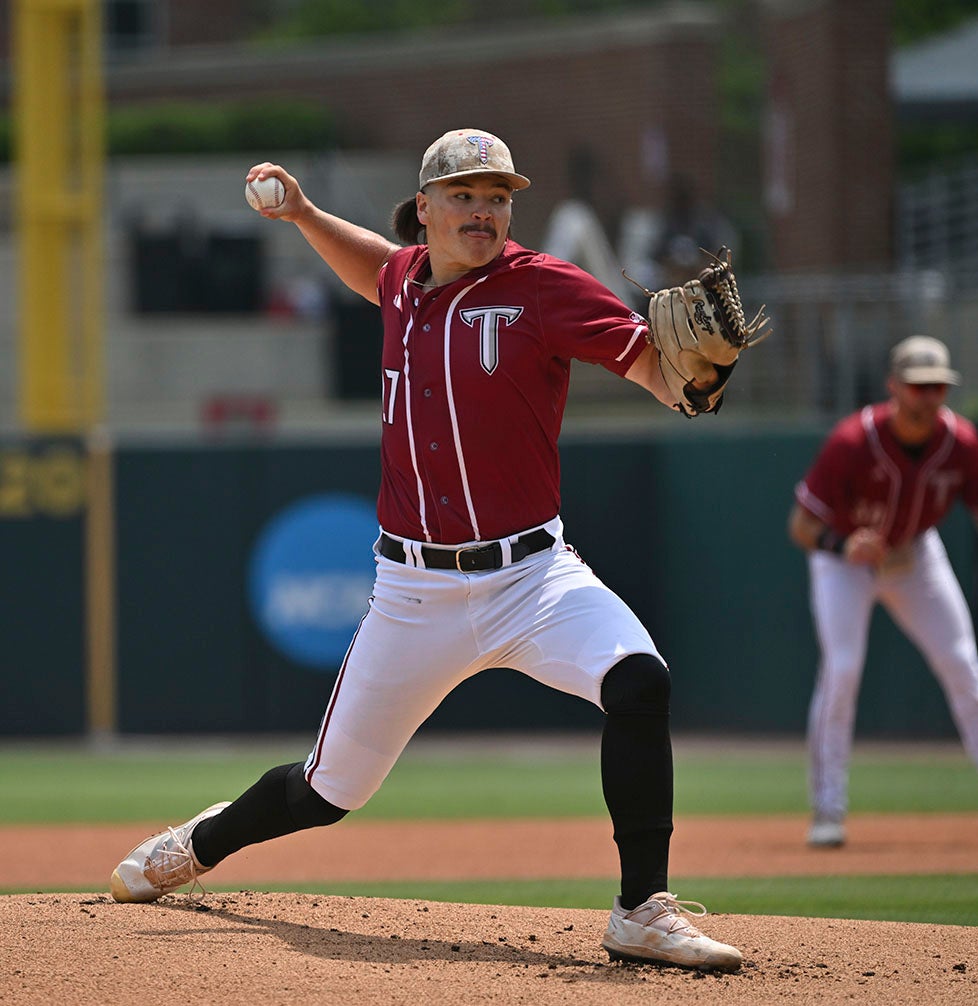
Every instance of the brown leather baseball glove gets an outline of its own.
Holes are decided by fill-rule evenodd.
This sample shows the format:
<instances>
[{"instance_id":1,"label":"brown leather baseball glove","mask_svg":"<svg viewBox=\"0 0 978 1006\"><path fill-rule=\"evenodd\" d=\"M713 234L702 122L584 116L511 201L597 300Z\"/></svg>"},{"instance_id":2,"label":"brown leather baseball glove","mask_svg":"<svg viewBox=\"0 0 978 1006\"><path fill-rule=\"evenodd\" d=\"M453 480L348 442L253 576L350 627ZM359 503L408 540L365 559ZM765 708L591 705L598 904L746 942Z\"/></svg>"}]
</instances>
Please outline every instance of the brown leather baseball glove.
<instances>
[{"instance_id":1,"label":"brown leather baseball glove","mask_svg":"<svg viewBox=\"0 0 978 1006\"><path fill-rule=\"evenodd\" d=\"M681 286L651 293L649 305L650 339L658 348L660 371L674 401L671 406L688 417L718 411L722 403L724 389L742 351L755 345L771 334L770 321L763 313L763 305L750 322L746 321L732 265L732 256L729 248L721 247L713 262L701 271L698 277ZM707 390L697 389L692 385L695 380L713 382Z\"/></svg>"}]
</instances>

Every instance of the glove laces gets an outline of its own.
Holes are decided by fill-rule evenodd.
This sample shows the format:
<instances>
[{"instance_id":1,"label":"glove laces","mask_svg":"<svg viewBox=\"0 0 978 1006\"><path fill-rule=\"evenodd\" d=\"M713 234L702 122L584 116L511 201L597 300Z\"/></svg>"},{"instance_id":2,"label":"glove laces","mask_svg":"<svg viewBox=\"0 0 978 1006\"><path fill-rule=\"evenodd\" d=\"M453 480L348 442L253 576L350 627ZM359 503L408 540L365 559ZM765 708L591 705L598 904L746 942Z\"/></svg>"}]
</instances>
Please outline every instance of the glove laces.
<instances>
[{"instance_id":1,"label":"glove laces","mask_svg":"<svg viewBox=\"0 0 978 1006\"><path fill-rule=\"evenodd\" d=\"M723 245L715 256L703 248L699 249L715 260L700 273L699 280L703 287L713 293L719 302L729 336L734 344L749 348L761 342L771 334L770 319L763 314L767 305L762 305L751 321L747 322L737 285L733 278L732 267L732 254L729 248ZM694 310L689 292L683 287L684 300L691 315Z\"/></svg>"}]
</instances>

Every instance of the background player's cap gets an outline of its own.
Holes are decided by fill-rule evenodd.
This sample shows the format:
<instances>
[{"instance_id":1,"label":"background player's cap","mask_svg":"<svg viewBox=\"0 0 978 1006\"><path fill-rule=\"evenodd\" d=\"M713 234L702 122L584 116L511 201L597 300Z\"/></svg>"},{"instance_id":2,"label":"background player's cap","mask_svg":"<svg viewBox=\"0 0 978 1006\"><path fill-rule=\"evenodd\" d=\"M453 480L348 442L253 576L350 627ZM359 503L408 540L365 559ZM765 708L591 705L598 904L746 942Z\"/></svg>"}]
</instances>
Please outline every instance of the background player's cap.
<instances>
[{"instance_id":1,"label":"background player's cap","mask_svg":"<svg viewBox=\"0 0 978 1006\"><path fill-rule=\"evenodd\" d=\"M896 345L891 352L891 372L896 379L907 384L925 384L936 383L957 385L961 383L960 373L950 368L950 357L947 347L935 338L917 335L909 337Z\"/></svg>"},{"instance_id":2,"label":"background player's cap","mask_svg":"<svg viewBox=\"0 0 978 1006\"><path fill-rule=\"evenodd\" d=\"M528 178L515 172L512 158L509 148L500 138L482 130L470 128L450 130L429 146L423 157L419 178L419 188L423 189L429 182L451 179L474 174L492 173L504 176L515 190L527 188L531 183Z\"/></svg>"}]
</instances>

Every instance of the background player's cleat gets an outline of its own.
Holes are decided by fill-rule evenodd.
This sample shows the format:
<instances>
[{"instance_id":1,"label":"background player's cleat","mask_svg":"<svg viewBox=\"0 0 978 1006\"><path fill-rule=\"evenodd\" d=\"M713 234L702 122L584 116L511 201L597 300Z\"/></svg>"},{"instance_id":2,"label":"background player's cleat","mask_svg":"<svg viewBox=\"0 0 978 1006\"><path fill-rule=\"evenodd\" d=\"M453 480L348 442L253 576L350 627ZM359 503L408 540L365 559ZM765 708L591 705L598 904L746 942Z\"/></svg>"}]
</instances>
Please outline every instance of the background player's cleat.
<instances>
[{"instance_id":1,"label":"background player's cleat","mask_svg":"<svg viewBox=\"0 0 978 1006\"><path fill-rule=\"evenodd\" d=\"M736 948L713 940L701 933L685 916L690 915L702 916L707 914L705 907L696 902L679 902L672 893L661 892L632 910L623 909L617 896L601 946L607 950L612 961L625 960L643 963L658 962L703 970L737 971L742 964L742 955ZM700 910L695 912L689 910L690 905Z\"/></svg>"},{"instance_id":2,"label":"background player's cleat","mask_svg":"<svg viewBox=\"0 0 978 1006\"><path fill-rule=\"evenodd\" d=\"M807 841L809 846L820 848L837 848L843 846L846 841L846 832L842 822L833 820L814 818L808 832Z\"/></svg>"},{"instance_id":3,"label":"background player's cleat","mask_svg":"<svg viewBox=\"0 0 978 1006\"><path fill-rule=\"evenodd\" d=\"M117 902L153 902L163 895L188 883L196 884L197 876L211 869L202 865L192 856L191 833L198 822L216 815L229 805L229 800L209 807L184 824L152 836L134 848L112 873L110 883L111 894Z\"/></svg>"}]
</instances>

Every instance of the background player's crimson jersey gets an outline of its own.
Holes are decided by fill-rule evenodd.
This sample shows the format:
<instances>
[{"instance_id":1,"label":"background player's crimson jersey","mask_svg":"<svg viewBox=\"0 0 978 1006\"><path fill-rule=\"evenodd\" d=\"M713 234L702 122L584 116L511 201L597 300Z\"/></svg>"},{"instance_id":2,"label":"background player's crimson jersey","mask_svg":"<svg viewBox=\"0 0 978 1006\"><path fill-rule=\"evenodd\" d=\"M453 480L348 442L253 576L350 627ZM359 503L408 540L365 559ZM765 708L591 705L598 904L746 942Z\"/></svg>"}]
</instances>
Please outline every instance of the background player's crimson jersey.
<instances>
[{"instance_id":1,"label":"background player's crimson jersey","mask_svg":"<svg viewBox=\"0 0 978 1006\"><path fill-rule=\"evenodd\" d=\"M858 527L870 527L882 531L890 547L904 544L925 530L939 523L959 496L971 510L978 508L978 435L972 423L945 408L939 412L937 429L922 454L914 458L893 438L888 421L892 407L888 402L869 406L837 423L807 475L796 487L796 500L807 510L842 535L848 535Z\"/></svg>"},{"instance_id":2,"label":"background player's crimson jersey","mask_svg":"<svg viewBox=\"0 0 978 1006\"><path fill-rule=\"evenodd\" d=\"M430 274L426 246L400 248L382 269L377 283L384 325L382 471L377 515L384 530L409 539L449 545L500 538L553 519L560 507L557 440L563 415L572 358L599 364L623 376L647 345L647 322L583 270L547 255L530 251L509 240L496 260L448 285L425 291L421 285Z\"/></svg>"}]
</instances>

